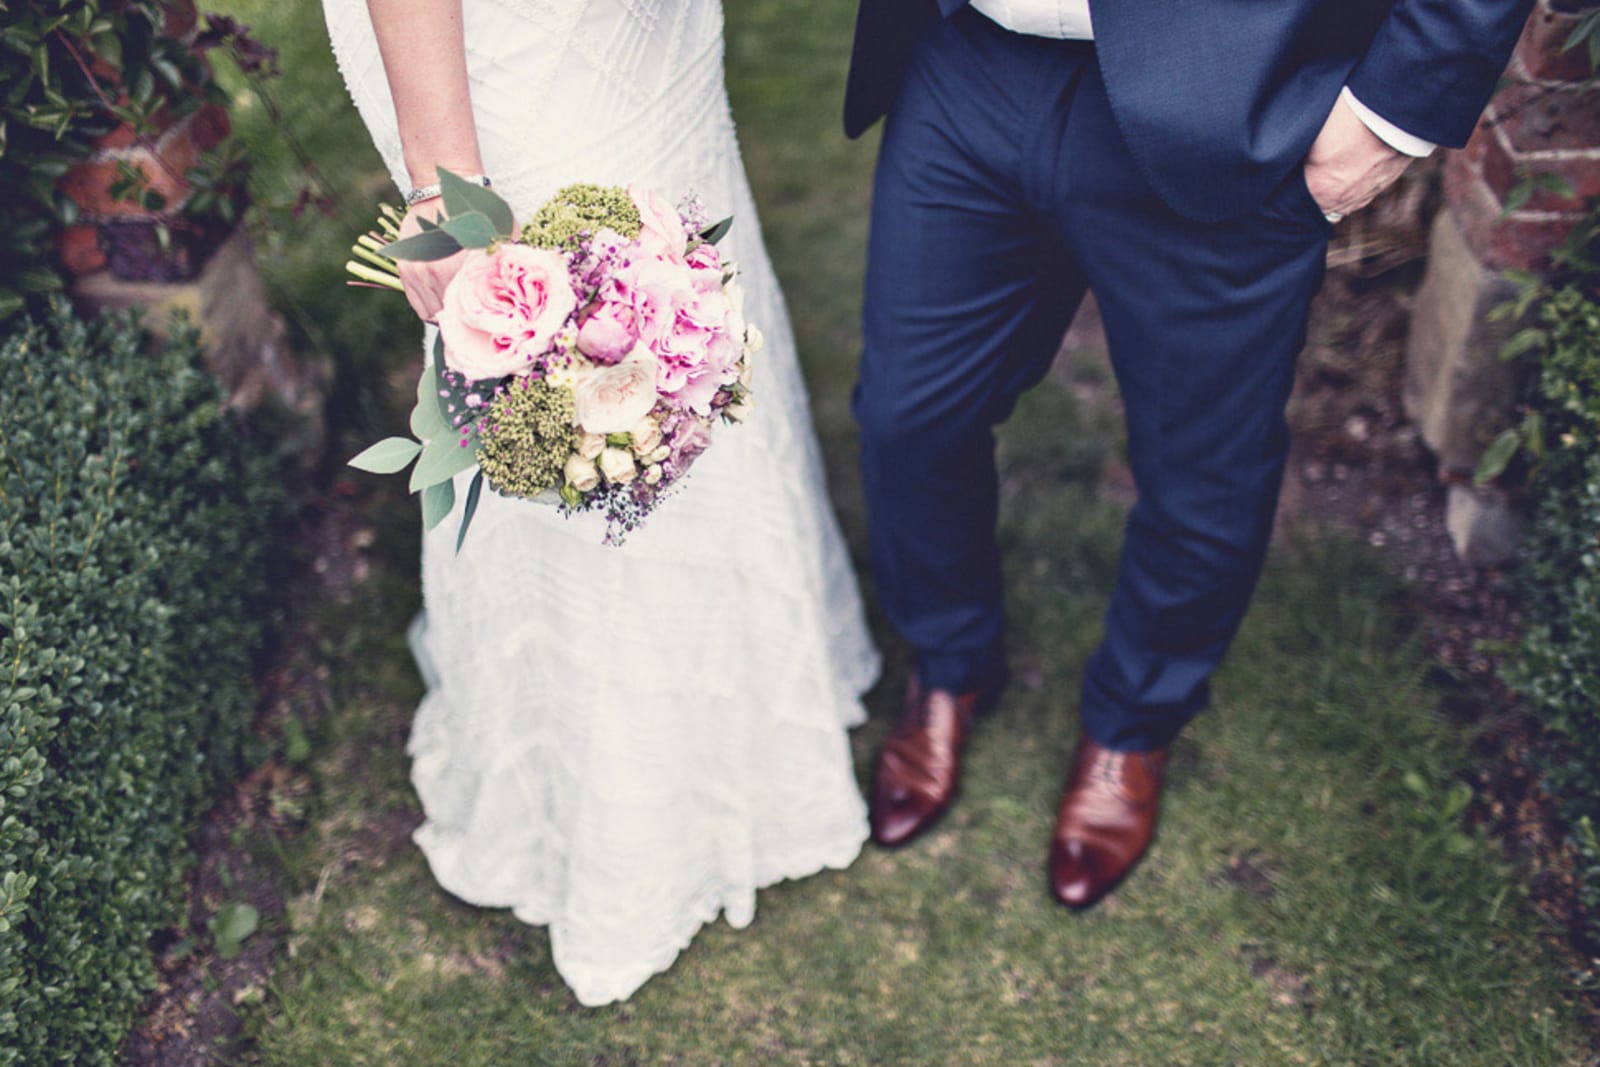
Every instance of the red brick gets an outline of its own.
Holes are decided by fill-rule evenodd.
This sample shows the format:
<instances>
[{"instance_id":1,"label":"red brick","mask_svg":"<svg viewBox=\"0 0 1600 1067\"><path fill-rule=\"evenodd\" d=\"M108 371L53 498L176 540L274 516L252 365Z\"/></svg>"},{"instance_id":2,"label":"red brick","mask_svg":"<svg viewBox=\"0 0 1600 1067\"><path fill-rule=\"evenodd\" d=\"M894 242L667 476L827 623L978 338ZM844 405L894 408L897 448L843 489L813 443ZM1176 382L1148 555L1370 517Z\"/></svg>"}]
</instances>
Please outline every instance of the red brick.
<instances>
[{"instance_id":1,"label":"red brick","mask_svg":"<svg viewBox=\"0 0 1600 1067\"><path fill-rule=\"evenodd\" d=\"M1501 218L1502 205L1491 189L1465 160L1453 157L1444 167L1444 186L1446 201L1458 222L1468 244L1477 251L1484 266L1492 270L1514 268L1544 272L1551 267L1549 253L1563 241L1581 216L1578 212L1551 213L1522 210Z\"/></svg>"},{"instance_id":2,"label":"red brick","mask_svg":"<svg viewBox=\"0 0 1600 1067\"><path fill-rule=\"evenodd\" d=\"M1535 78L1576 82L1586 79L1591 75L1586 49L1580 47L1563 52L1562 48L1582 16L1552 11L1547 0L1541 0L1530 17L1515 52L1525 66L1529 75Z\"/></svg>"},{"instance_id":3,"label":"red brick","mask_svg":"<svg viewBox=\"0 0 1600 1067\"><path fill-rule=\"evenodd\" d=\"M199 151L208 151L218 145L227 137L231 130L230 118L226 109L220 105L212 103L204 106L196 113L191 121L192 136Z\"/></svg>"},{"instance_id":4,"label":"red brick","mask_svg":"<svg viewBox=\"0 0 1600 1067\"><path fill-rule=\"evenodd\" d=\"M118 181L121 163L132 165L146 174L150 188L166 197L165 212L177 208L190 194L191 188L182 176L199 163L199 152L187 123L168 131L156 144L154 151L146 147L136 147L73 166L60 180L59 189L77 204L82 212L91 216L133 216L150 214L133 201L115 201L110 194L111 186Z\"/></svg>"},{"instance_id":5,"label":"red brick","mask_svg":"<svg viewBox=\"0 0 1600 1067\"><path fill-rule=\"evenodd\" d=\"M1538 190L1522 205L1525 210L1546 211L1578 211L1588 197L1600 196L1600 148L1587 150L1581 154L1568 154L1560 158L1551 158L1549 153L1519 153L1508 148L1505 137L1495 136L1492 132L1485 140L1481 161L1474 164L1485 182L1503 204L1514 189L1530 178L1539 175L1553 175L1564 178L1573 191L1573 196L1561 196L1550 190Z\"/></svg>"},{"instance_id":6,"label":"red brick","mask_svg":"<svg viewBox=\"0 0 1600 1067\"><path fill-rule=\"evenodd\" d=\"M1481 163L1487 143L1492 137L1492 116L1494 112L1493 103L1480 119L1466 145L1461 150L1451 153L1452 158L1463 157L1476 163Z\"/></svg>"},{"instance_id":7,"label":"red brick","mask_svg":"<svg viewBox=\"0 0 1600 1067\"><path fill-rule=\"evenodd\" d=\"M106 261L105 255L99 244L97 229L93 225L79 224L64 229L57 235L57 250L58 258L64 268L73 275L89 274L104 268Z\"/></svg>"},{"instance_id":8,"label":"red brick","mask_svg":"<svg viewBox=\"0 0 1600 1067\"><path fill-rule=\"evenodd\" d=\"M1512 84L1495 96L1490 115L1485 121L1505 135L1515 149L1522 152L1544 149L1583 149L1600 147L1600 90L1578 85L1547 86L1523 84Z\"/></svg>"}]
</instances>

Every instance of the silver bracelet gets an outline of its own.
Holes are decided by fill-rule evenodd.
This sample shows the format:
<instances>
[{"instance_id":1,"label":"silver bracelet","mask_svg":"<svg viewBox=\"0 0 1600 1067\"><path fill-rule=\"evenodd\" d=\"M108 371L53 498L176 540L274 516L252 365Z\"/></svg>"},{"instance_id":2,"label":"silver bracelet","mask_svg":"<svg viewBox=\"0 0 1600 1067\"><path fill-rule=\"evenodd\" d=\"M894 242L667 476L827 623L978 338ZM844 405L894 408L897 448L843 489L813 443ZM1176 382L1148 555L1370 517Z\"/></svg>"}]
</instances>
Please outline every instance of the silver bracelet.
<instances>
[{"instance_id":1,"label":"silver bracelet","mask_svg":"<svg viewBox=\"0 0 1600 1067\"><path fill-rule=\"evenodd\" d=\"M405 204L409 207L440 196L442 191L440 183L432 183L415 187L405 195ZM487 188L492 186L490 178L485 175L461 175L464 181Z\"/></svg>"}]
</instances>

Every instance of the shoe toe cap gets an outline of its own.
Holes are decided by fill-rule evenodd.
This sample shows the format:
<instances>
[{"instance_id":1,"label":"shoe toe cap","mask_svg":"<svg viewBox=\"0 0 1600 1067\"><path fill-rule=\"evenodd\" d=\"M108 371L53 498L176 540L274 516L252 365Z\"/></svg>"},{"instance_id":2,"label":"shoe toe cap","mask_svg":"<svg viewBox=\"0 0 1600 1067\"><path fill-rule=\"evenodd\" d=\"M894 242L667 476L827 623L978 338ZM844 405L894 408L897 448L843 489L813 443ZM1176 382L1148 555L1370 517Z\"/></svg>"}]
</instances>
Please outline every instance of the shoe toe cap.
<instances>
[{"instance_id":1,"label":"shoe toe cap","mask_svg":"<svg viewBox=\"0 0 1600 1067\"><path fill-rule=\"evenodd\" d=\"M1051 860L1051 886L1053 894L1060 903L1075 910L1087 908L1098 902L1111 887L1102 857L1082 840L1070 839L1055 842Z\"/></svg>"}]
</instances>

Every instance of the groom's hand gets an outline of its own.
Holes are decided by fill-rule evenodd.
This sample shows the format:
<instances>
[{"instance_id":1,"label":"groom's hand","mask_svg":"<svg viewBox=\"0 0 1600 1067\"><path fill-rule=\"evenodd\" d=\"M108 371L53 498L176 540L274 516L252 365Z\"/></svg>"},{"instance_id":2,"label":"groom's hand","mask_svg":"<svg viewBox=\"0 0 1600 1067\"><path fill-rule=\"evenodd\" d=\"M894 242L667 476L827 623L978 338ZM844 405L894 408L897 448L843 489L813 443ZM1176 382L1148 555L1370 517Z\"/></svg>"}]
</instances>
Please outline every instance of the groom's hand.
<instances>
[{"instance_id":1,"label":"groom's hand","mask_svg":"<svg viewBox=\"0 0 1600 1067\"><path fill-rule=\"evenodd\" d=\"M1307 187L1324 212L1345 215L1363 208L1402 174L1413 158L1398 151L1377 137L1341 98L1335 105L1311 148L1304 165Z\"/></svg>"}]
</instances>

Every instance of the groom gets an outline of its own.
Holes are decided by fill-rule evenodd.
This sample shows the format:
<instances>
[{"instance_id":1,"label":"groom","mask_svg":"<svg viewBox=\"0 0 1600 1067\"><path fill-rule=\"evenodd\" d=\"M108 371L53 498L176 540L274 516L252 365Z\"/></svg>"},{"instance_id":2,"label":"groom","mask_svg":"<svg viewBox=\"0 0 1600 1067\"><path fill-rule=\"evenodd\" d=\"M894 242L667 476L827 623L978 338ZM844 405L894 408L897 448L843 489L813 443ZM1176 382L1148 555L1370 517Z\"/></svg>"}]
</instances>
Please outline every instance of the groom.
<instances>
[{"instance_id":1,"label":"groom","mask_svg":"<svg viewBox=\"0 0 1600 1067\"><path fill-rule=\"evenodd\" d=\"M1069 908L1089 907L1118 885L1154 837L1168 744L1208 700L1208 681L1239 626L1265 554L1288 444L1283 412L1333 221L1366 203L1434 144L1464 144L1505 63L1533 0L1092 0L1016 0L861 0L846 100L846 131L853 137L888 113L875 181L863 322L864 348L856 398L876 583L890 620L916 650L916 670L902 713L878 758L871 803L872 834L882 845L903 845L932 823L955 797L966 734L1005 681L992 429L1045 373L1087 287L1097 294L1126 411L1129 459L1138 486L1102 643L1084 669L1081 729L1050 849L1052 891Z\"/></svg>"}]
</instances>

